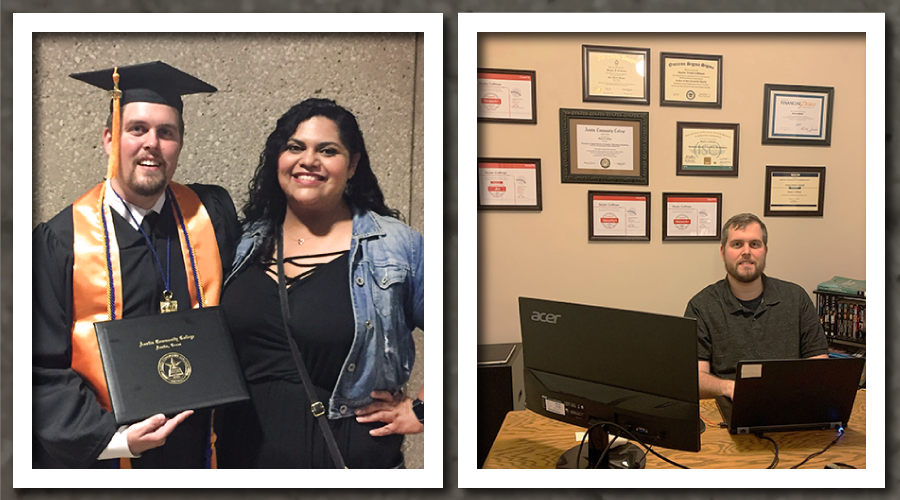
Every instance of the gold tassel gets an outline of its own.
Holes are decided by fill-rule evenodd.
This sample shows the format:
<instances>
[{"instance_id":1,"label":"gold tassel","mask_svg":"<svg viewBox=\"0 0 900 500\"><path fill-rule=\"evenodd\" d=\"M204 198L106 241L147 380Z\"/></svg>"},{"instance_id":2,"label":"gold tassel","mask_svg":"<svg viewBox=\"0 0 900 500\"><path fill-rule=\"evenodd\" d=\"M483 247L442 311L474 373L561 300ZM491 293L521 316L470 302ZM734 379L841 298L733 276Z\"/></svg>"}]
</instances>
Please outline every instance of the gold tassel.
<instances>
[{"instance_id":1,"label":"gold tassel","mask_svg":"<svg viewBox=\"0 0 900 500\"><path fill-rule=\"evenodd\" d=\"M115 178L117 174L119 165L121 126L120 125L120 99L123 93L118 89L119 75L115 66L113 76L114 89L111 92L112 104L112 137L111 150L108 161L108 166L107 179Z\"/></svg>"}]
</instances>

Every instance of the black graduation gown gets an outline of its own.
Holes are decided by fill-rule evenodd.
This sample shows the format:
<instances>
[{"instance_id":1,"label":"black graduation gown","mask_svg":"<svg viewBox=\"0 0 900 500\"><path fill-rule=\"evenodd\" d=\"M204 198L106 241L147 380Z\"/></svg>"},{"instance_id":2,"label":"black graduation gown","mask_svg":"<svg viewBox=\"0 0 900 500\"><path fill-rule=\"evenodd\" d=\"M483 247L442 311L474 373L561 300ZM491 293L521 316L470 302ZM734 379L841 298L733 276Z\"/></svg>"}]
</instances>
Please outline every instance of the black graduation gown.
<instances>
[{"instance_id":1,"label":"black graduation gown","mask_svg":"<svg viewBox=\"0 0 900 500\"><path fill-rule=\"evenodd\" d=\"M73 310L73 220L71 205L47 222L39 224L33 232L33 468L113 468L112 462L96 460L116 431L115 417L101 407L84 379L71 369ZM113 210L113 219L120 250L124 317L158 314L164 283L159 267L143 236ZM205 464L205 452L208 436L210 412L197 412L176 428L163 446L143 453L141 457L131 461L133 468L202 468ZM240 230L233 202L227 192L219 186L194 184L187 186L197 193L213 223L223 267L223 279L230 270ZM171 288L180 308L190 307L188 283L170 197L166 202L151 237L164 270L166 266L167 234L171 239Z\"/></svg>"}]
</instances>

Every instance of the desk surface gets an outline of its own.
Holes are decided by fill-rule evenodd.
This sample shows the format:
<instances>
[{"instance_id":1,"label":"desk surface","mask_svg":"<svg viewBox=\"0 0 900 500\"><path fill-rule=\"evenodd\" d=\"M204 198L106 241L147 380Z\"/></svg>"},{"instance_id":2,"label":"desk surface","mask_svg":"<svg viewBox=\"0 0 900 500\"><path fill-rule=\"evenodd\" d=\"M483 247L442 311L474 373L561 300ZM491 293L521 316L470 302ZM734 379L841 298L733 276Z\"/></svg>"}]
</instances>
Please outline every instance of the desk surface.
<instances>
[{"instance_id":1,"label":"desk surface","mask_svg":"<svg viewBox=\"0 0 900 500\"><path fill-rule=\"evenodd\" d=\"M583 428L544 417L528 410L509 412L482 468L526 469L555 468L558 457L567 450L579 444L574 435ZM691 468L767 468L775 455L772 443L752 435L732 435L725 429L709 423L721 422L722 418L712 398L700 401L700 413L707 425L706 431L701 434L701 451L697 453L657 448L653 449L671 460ZM866 467L866 391L861 389L857 394L852 415L842 438L824 453L807 461L801 468L823 468L826 464L840 462L862 468ZM820 451L838 436L835 431L780 432L765 434L778 444L779 461L775 468L789 468L799 463L809 455ZM677 468L652 454L648 454L646 468Z\"/></svg>"}]
</instances>

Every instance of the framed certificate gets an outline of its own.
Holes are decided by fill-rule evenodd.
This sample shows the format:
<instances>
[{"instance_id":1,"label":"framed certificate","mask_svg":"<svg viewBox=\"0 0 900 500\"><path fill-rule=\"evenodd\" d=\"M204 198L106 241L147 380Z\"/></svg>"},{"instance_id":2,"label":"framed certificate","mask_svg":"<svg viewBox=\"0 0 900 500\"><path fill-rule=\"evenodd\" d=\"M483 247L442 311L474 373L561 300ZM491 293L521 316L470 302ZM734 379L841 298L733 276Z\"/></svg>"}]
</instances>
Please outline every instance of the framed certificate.
<instances>
[{"instance_id":1,"label":"framed certificate","mask_svg":"<svg viewBox=\"0 0 900 500\"><path fill-rule=\"evenodd\" d=\"M825 167L773 166L766 166L766 178L764 216L823 216L824 206L825 178Z\"/></svg>"},{"instance_id":2,"label":"framed certificate","mask_svg":"<svg viewBox=\"0 0 900 500\"><path fill-rule=\"evenodd\" d=\"M721 237L722 193L663 193L663 241L719 241Z\"/></svg>"},{"instance_id":3,"label":"framed certificate","mask_svg":"<svg viewBox=\"0 0 900 500\"><path fill-rule=\"evenodd\" d=\"M676 173L678 175L738 176L739 144L739 124L714 123L677 122Z\"/></svg>"},{"instance_id":4,"label":"framed certificate","mask_svg":"<svg viewBox=\"0 0 900 500\"><path fill-rule=\"evenodd\" d=\"M643 192L588 191L588 241L650 241L650 192Z\"/></svg>"},{"instance_id":5,"label":"framed certificate","mask_svg":"<svg viewBox=\"0 0 900 500\"><path fill-rule=\"evenodd\" d=\"M561 183L598 183L648 185L649 112L612 111L560 108Z\"/></svg>"},{"instance_id":6,"label":"framed certificate","mask_svg":"<svg viewBox=\"0 0 900 500\"><path fill-rule=\"evenodd\" d=\"M834 91L832 87L765 84L765 99L764 103L762 144L779 145L830 146Z\"/></svg>"},{"instance_id":7,"label":"framed certificate","mask_svg":"<svg viewBox=\"0 0 900 500\"><path fill-rule=\"evenodd\" d=\"M583 102L606 102L639 104L650 105L650 49L607 46L583 45Z\"/></svg>"},{"instance_id":8,"label":"framed certificate","mask_svg":"<svg viewBox=\"0 0 900 500\"><path fill-rule=\"evenodd\" d=\"M519 123L537 124L536 107L536 72L528 70L488 69L478 68L477 73L477 88L478 104L477 121L484 122Z\"/></svg>"},{"instance_id":9,"label":"framed certificate","mask_svg":"<svg viewBox=\"0 0 900 500\"><path fill-rule=\"evenodd\" d=\"M478 176L478 209L487 210L531 210L542 211L541 192L541 160L528 158L478 158L477 162Z\"/></svg>"},{"instance_id":10,"label":"framed certificate","mask_svg":"<svg viewBox=\"0 0 900 500\"><path fill-rule=\"evenodd\" d=\"M672 106L718 108L722 108L722 63L723 57L719 55L704 55L661 52L660 57L660 106Z\"/></svg>"}]
</instances>

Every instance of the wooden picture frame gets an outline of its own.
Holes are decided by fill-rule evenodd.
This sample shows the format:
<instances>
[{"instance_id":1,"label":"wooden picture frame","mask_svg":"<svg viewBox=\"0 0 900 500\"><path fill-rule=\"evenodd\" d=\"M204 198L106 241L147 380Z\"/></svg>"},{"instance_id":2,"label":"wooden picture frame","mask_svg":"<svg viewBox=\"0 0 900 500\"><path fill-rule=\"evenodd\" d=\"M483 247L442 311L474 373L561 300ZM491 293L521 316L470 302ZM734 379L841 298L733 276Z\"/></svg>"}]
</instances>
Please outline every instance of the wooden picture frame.
<instances>
[{"instance_id":1,"label":"wooden picture frame","mask_svg":"<svg viewBox=\"0 0 900 500\"><path fill-rule=\"evenodd\" d=\"M650 226L651 192L588 191L588 241L650 241L651 237Z\"/></svg>"},{"instance_id":2,"label":"wooden picture frame","mask_svg":"<svg viewBox=\"0 0 900 500\"><path fill-rule=\"evenodd\" d=\"M477 93L478 103L477 122L537 124L536 85L536 71L486 68L477 68L478 89Z\"/></svg>"},{"instance_id":3,"label":"wooden picture frame","mask_svg":"<svg viewBox=\"0 0 900 500\"><path fill-rule=\"evenodd\" d=\"M650 105L650 76L651 52L649 48L641 48L589 45L582 45L582 74L583 102L605 102Z\"/></svg>"},{"instance_id":4,"label":"wooden picture frame","mask_svg":"<svg viewBox=\"0 0 900 500\"><path fill-rule=\"evenodd\" d=\"M764 216L820 217L824 215L825 178L826 168L822 166L766 166L766 175L764 209Z\"/></svg>"},{"instance_id":5,"label":"wooden picture frame","mask_svg":"<svg viewBox=\"0 0 900 500\"><path fill-rule=\"evenodd\" d=\"M721 237L722 215L722 193L663 193L662 204L663 224L662 222L663 241L720 241Z\"/></svg>"},{"instance_id":6,"label":"wooden picture frame","mask_svg":"<svg viewBox=\"0 0 900 500\"><path fill-rule=\"evenodd\" d=\"M738 176L739 162L740 124L734 123L676 122L676 175L719 176Z\"/></svg>"},{"instance_id":7,"label":"wooden picture frame","mask_svg":"<svg viewBox=\"0 0 900 500\"><path fill-rule=\"evenodd\" d=\"M722 109L723 56L719 55L687 54L683 53L661 52L660 57L660 106L672 106Z\"/></svg>"},{"instance_id":8,"label":"wooden picture frame","mask_svg":"<svg viewBox=\"0 0 900 500\"><path fill-rule=\"evenodd\" d=\"M561 183L570 183L647 185L649 181L649 112L614 111L560 108L560 119Z\"/></svg>"},{"instance_id":9,"label":"wooden picture frame","mask_svg":"<svg viewBox=\"0 0 900 500\"><path fill-rule=\"evenodd\" d=\"M764 84L764 95L762 144L769 145L812 146L830 146L833 115L834 87L792 85Z\"/></svg>"},{"instance_id":10,"label":"wooden picture frame","mask_svg":"<svg viewBox=\"0 0 900 500\"><path fill-rule=\"evenodd\" d=\"M542 211L541 181L541 160L537 158L477 158L478 176L478 210Z\"/></svg>"}]
</instances>

